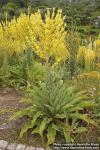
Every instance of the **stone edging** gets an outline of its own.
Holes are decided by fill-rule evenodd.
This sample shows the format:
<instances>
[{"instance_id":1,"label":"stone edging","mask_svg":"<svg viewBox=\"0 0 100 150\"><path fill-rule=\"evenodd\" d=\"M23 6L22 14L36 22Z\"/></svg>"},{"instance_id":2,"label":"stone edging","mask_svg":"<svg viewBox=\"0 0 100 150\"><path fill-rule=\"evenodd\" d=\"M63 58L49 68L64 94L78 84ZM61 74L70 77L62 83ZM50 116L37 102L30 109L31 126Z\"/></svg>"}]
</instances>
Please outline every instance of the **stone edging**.
<instances>
[{"instance_id":1,"label":"stone edging","mask_svg":"<svg viewBox=\"0 0 100 150\"><path fill-rule=\"evenodd\" d=\"M21 144L11 143L8 142L3 140L0 140L0 150L44 150L44 148L40 147L34 147Z\"/></svg>"}]
</instances>

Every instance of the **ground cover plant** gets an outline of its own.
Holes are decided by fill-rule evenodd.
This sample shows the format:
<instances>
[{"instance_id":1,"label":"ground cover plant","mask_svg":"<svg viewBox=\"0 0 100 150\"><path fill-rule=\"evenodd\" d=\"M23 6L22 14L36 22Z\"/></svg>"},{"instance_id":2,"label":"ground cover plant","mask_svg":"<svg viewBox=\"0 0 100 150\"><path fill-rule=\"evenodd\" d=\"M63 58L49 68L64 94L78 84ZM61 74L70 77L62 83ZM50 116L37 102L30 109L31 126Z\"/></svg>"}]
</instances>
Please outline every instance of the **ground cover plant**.
<instances>
[{"instance_id":1,"label":"ground cover plant","mask_svg":"<svg viewBox=\"0 0 100 150\"><path fill-rule=\"evenodd\" d=\"M99 129L100 122L98 121L100 118L100 112L99 108L100 104L100 36L95 37L94 41L90 38L87 40L81 39L78 31L70 30L67 29L67 25L65 22L66 17L63 14L61 9L47 9L45 15L41 14L41 11L39 10L33 13L28 12L27 14L22 13L18 18L15 18L10 21L6 20L6 21L0 23L0 83L1 87L5 86L9 86L15 88L15 89L24 93L24 97L22 102L26 103L26 107L22 108L11 117L10 120L21 118L26 118L26 124L21 128L20 137L21 139L25 134L26 132L31 131L31 134L40 134L43 145L47 150L57 139L58 141L60 135L61 137L60 141L63 142L68 142L66 143L77 141L77 135L81 135L89 129L87 128L92 126ZM99 142L99 138L97 137L97 138Z\"/></svg>"},{"instance_id":2,"label":"ground cover plant","mask_svg":"<svg viewBox=\"0 0 100 150\"><path fill-rule=\"evenodd\" d=\"M31 90L31 96L29 100L29 94L28 97L28 101L26 98L25 102L30 103L29 107L28 107L17 112L11 119L22 118L20 117L26 116L31 119L23 126L20 133L20 137L22 137L25 132L29 129L31 128L32 130L32 134L40 134L41 137L44 145L49 146L49 145L54 143L56 139L56 136L58 133L65 137L66 142L73 142L75 134L80 133L86 131L87 124L91 124L97 127L97 123L92 119L91 118L92 116L86 113L84 113L84 109L93 108L95 107L95 103L90 100L90 102L88 96L85 95L86 91L79 91L75 90L75 86L68 86L67 83L63 83L63 80L55 78L49 71L49 73L47 80L38 88L34 88L32 92ZM84 125L82 125L82 121L83 123Z\"/></svg>"}]
</instances>

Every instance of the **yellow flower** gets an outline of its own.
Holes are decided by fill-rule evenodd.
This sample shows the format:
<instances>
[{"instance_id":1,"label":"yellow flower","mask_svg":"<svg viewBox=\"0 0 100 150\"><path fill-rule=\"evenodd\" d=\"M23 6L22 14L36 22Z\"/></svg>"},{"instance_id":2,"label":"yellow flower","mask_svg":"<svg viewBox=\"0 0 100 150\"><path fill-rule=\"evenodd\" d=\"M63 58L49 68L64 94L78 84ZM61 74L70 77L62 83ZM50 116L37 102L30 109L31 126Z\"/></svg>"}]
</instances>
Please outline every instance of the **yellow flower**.
<instances>
[{"instance_id":1,"label":"yellow flower","mask_svg":"<svg viewBox=\"0 0 100 150\"><path fill-rule=\"evenodd\" d=\"M82 65L83 65L86 70L90 70L91 68L91 66L92 68L95 61L96 57L95 51L91 49L88 49L88 48L84 46L80 46L79 50L78 51L77 58L77 62Z\"/></svg>"},{"instance_id":2,"label":"yellow flower","mask_svg":"<svg viewBox=\"0 0 100 150\"><path fill-rule=\"evenodd\" d=\"M43 21L41 14L41 13L39 10L35 13L29 15L23 14L22 14L16 19L14 18L13 20L4 22L1 24L0 25L0 54L2 53L1 50L2 51L6 50L9 55L12 55L14 52L19 53L23 52L25 50L29 49L29 48L33 50L38 56L47 60L51 57L53 56L57 62L58 61L62 60L67 58L65 57L69 57L69 53L66 44L66 39L67 31L66 33L65 28L66 24L64 23L65 15L63 18L62 14L62 10L58 9L57 14L54 8L52 12L52 14L48 8L46 15L45 13L45 18Z\"/></svg>"},{"instance_id":3,"label":"yellow flower","mask_svg":"<svg viewBox=\"0 0 100 150\"><path fill-rule=\"evenodd\" d=\"M45 16L45 20L42 20L41 14L39 10L37 13L31 15L30 17L31 27L29 29L29 38L31 46L31 47L35 52L38 55L42 58L47 59L51 56L55 57L56 61L64 59L69 56L69 53L66 46L66 38L67 32L66 34L65 27L64 18L62 16L62 11L60 10L57 11L57 15L54 9L53 10L52 14L50 14L50 10L47 10L47 12Z\"/></svg>"},{"instance_id":4,"label":"yellow flower","mask_svg":"<svg viewBox=\"0 0 100 150\"><path fill-rule=\"evenodd\" d=\"M100 78L100 73L96 71L92 71L90 72L86 72L79 75L78 74L78 79L85 80L90 80L88 79L93 80L95 80L93 81L98 80L99 82Z\"/></svg>"}]
</instances>

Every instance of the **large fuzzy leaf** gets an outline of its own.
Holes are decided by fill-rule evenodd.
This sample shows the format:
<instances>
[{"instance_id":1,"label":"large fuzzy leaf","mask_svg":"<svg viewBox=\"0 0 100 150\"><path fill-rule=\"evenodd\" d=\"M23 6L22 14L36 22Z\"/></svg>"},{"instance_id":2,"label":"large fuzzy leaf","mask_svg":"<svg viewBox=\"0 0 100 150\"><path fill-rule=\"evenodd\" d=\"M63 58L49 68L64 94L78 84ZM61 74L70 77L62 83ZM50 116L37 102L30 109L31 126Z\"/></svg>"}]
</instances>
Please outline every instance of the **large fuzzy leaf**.
<instances>
[{"instance_id":1,"label":"large fuzzy leaf","mask_svg":"<svg viewBox=\"0 0 100 150\"><path fill-rule=\"evenodd\" d=\"M38 125L32 132L32 134L37 134L38 133L39 135L40 131L40 127Z\"/></svg>"},{"instance_id":2,"label":"large fuzzy leaf","mask_svg":"<svg viewBox=\"0 0 100 150\"><path fill-rule=\"evenodd\" d=\"M79 118L85 121L89 124L91 124L95 126L98 126L96 122L92 119L89 117L87 116L89 115L79 115Z\"/></svg>"},{"instance_id":3,"label":"large fuzzy leaf","mask_svg":"<svg viewBox=\"0 0 100 150\"><path fill-rule=\"evenodd\" d=\"M40 121L40 119L36 121L35 124L35 128L33 129L32 134L39 134L40 130L41 119Z\"/></svg>"},{"instance_id":4,"label":"large fuzzy leaf","mask_svg":"<svg viewBox=\"0 0 100 150\"><path fill-rule=\"evenodd\" d=\"M61 131L61 129L59 128L60 127L55 124L52 124L52 128L53 128L57 131Z\"/></svg>"},{"instance_id":5,"label":"large fuzzy leaf","mask_svg":"<svg viewBox=\"0 0 100 150\"><path fill-rule=\"evenodd\" d=\"M64 110L71 109L69 108L73 107L73 105L69 103L66 104L65 103L62 109Z\"/></svg>"},{"instance_id":6,"label":"large fuzzy leaf","mask_svg":"<svg viewBox=\"0 0 100 150\"><path fill-rule=\"evenodd\" d=\"M54 143L55 141L56 135L56 131L52 126L51 124L50 127L49 125L47 132L48 130L47 136L48 142L47 140L47 145L50 145Z\"/></svg>"},{"instance_id":7,"label":"large fuzzy leaf","mask_svg":"<svg viewBox=\"0 0 100 150\"><path fill-rule=\"evenodd\" d=\"M84 109L80 106L81 107L77 106L74 106L66 111L70 112L69 113L76 111L82 110Z\"/></svg>"},{"instance_id":8,"label":"large fuzzy leaf","mask_svg":"<svg viewBox=\"0 0 100 150\"><path fill-rule=\"evenodd\" d=\"M85 95L79 95L81 96L77 96L76 98L73 98L71 102L69 103L73 105L74 105L79 103L84 100L86 100L88 97Z\"/></svg>"},{"instance_id":9,"label":"large fuzzy leaf","mask_svg":"<svg viewBox=\"0 0 100 150\"><path fill-rule=\"evenodd\" d=\"M91 108L89 107L95 107L97 105L93 102L89 101L82 101L84 102L80 102L77 106L79 106L83 108L89 108L87 107Z\"/></svg>"},{"instance_id":10,"label":"large fuzzy leaf","mask_svg":"<svg viewBox=\"0 0 100 150\"><path fill-rule=\"evenodd\" d=\"M24 134L25 133L26 133L28 129L32 128L33 126L31 123L31 121L27 122L22 128L20 134L20 138L22 138Z\"/></svg>"},{"instance_id":11,"label":"large fuzzy leaf","mask_svg":"<svg viewBox=\"0 0 100 150\"><path fill-rule=\"evenodd\" d=\"M64 123L60 121L59 122L58 120L57 125L63 132L66 142L69 143L71 142L71 129L68 123L66 123L68 122Z\"/></svg>"},{"instance_id":12,"label":"large fuzzy leaf","mask_svg":"<svg viewBox=\"0 0 100 150\"><path fill-rule=\"evenodd\" d=\"M26 131L27 132L28 129L33 128L35 124L37 119L41 114L41 112L37 112L33 117L34 118L23 126L20 133L20 134L21 139L23 135Z\"/></svg>"},{"instance_id":13,"label":"large fuzzy leaf","mask_svg":"<svg viewBox=\"0 0 100 150\"><path fill-rule=\"evenodd\" d=\"M28 109L23 109L19 111L18 111L11 116L10 120L14 120L20 118L21 118L28 115L29 111Z\"/></svg>"},{"instance_id":14,"label":"large fuzzy leaf","mask_svg":"<svg viewBox=\"0 0 100 150\"><path fill-rule=\"evenodd\" d=\"M40 117L42 114L42 112L40 111L36 113L33 118L31 122L31 123L33 126L38 117Z\"/></svg>"},{"instance_id":15,"label":"large fuzzy leaf","mask_svg":"<svg viewBox=\"0 0 100 150\"><path fill-rule=\"evenodd\" d=\"M49 110L49 112L53 113L54 112L54 108L51 106L47 104L44 104L45 108Z\"/></svg>"},{"instance_id":16,"label":"large fuzzy leaf","mask_svg":"<svg viewBox=\"0 0 100 150\"><path fill-rule=\"evenodd\" d=\"M68 127L66 126L68 125L63 125L62 127L64 135L65 138L67 143L70 143L71 141L71 133Z\"/></svg>"},{"instance_id":17,"label":"large fuzzy leaf","mask_svg":"<svg viewBox=\"0 0 100 150\"><path fill-rule=\"evenodd\" d=\"M43 133L46 128L46 124L47 126L48 122L49 124L52 119L46 118L44 118L40 125L40 132L39 133L42 137L43 135Z\"/></svg>"},{"instance_id":18,"label":"large fuzzy leaf","mask_svg":"<svg viewBox=\"0 0 100 150\"><path fill-rule=\"evenodd\" d=\"M66 118L66 114L64 113L62 114L57 114L56 113L55 118L63 119Z\"/></svg>"},{"instance_id":19,"label":"large fuzzy leaf","mask_svg":"<svg viewBox=\"0 0 100 150\"><path fill-rule=\"evenodd\" d=\"M70 117L75 118L81 119L82 120L88 123L89 124L93 124L91 125L97 126L97 123L86 114L72 113L71 112Z\"/></svg>"},{"instance_id":20,"label":"large fuzzy leaf","mask_svg":"<svg viewBox=\"0 0 100 150\"><path fill-rule=\"evenodd\" d=\"M82 133L87 131L86 127L78 127L75 132L76 133Z\"/></svg>"}]
</instances>

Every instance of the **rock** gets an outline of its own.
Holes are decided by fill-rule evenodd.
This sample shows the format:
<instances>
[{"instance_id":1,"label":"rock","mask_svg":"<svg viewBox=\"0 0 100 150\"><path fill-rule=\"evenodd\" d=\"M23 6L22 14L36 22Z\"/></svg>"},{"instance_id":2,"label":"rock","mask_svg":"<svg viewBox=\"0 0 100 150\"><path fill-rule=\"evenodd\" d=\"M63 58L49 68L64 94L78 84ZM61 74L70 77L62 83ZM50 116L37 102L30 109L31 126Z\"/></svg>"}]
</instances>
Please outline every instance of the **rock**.
<instances>
[{"instance_id":1,"label":"rock","mask_svg":"<svg viewBox=\"0 0 100 150\"><path fill-rule=\"evenodd\" d=\"M8 144L8 142L3 140L0 140L0 148L6 148Z\"/></svg>"},{"instance_id":2,"label":"rock","mask_svg":"<svg viewBox=\"0 0 100 150\"><path fill-rule=\"evenodd\" d=\"M18 144L16 148L16 150L25 150L25 147L27 146L20 144Z\"/></svg>"},{"instance_id":3,"label":"rock","mask_svg":"<svg viewBox=\"0 0 100 150\"><path fill-rule=\"evenodd\" d=\"M29 146L25 149L28 150L35 150L35 147Z\"/></svg>"},{"instance_id":4,"label":"rock","mask_svg":"<svg viewBox=\"0 0 100 150\"><path fill-rule=\"evenodd\" d=\"M36 150L44 150L44 148L43 148L39 147L41 148L37 147Z\"/></svg>"},{"instance_id":5,"label":"rock","mask_svg":"<svg viewBox=\"0 0 100 150\"><path fill-rule=\"evenodd\" d=\"M11 143L7 146L7 150L15 150L17 145L13 143Z\"/></svg>"}]
</instances>

